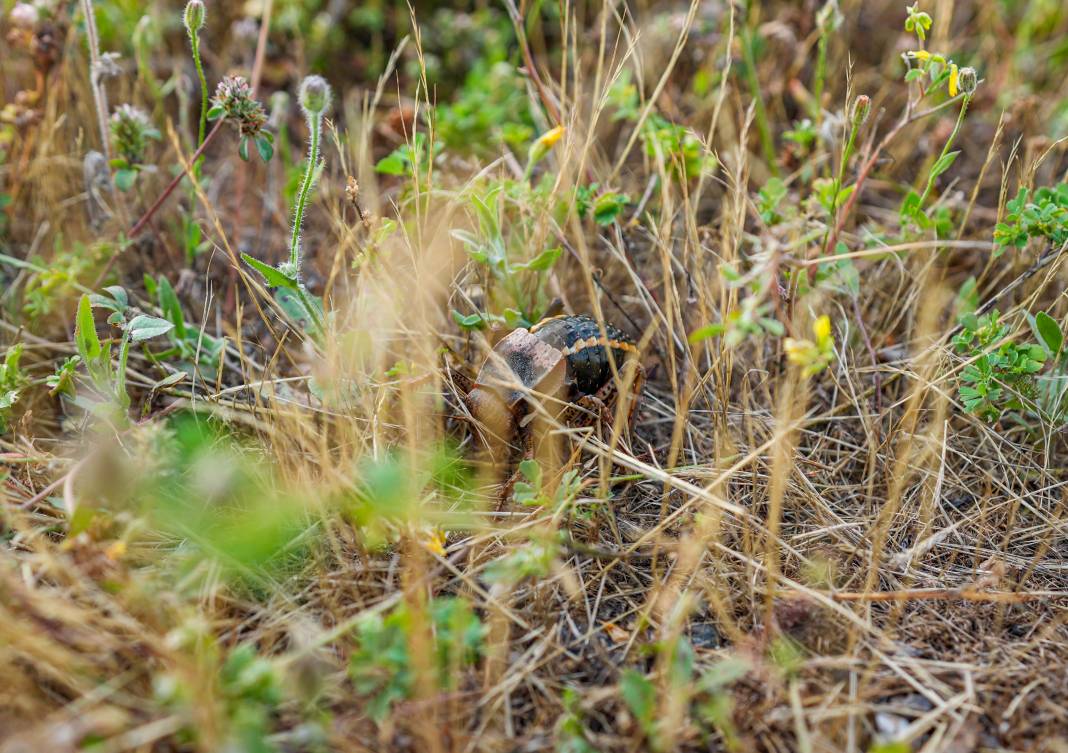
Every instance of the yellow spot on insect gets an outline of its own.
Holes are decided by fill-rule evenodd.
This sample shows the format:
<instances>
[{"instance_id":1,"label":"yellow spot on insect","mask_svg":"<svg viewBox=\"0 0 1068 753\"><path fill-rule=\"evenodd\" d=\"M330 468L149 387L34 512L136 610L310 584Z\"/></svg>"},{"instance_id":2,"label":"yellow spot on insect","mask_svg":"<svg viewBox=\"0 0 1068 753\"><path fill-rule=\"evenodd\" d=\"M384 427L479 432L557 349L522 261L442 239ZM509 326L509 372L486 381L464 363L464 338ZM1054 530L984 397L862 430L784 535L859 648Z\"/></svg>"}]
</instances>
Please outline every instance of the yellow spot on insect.
<instances>
[{"instance_id":1,"label":"yellow spot on insect","mask_svg":"<svg viewBox=\"0 0 1068 753\"><path fill-rule=\"evenodd\" d=\"M950 97L955 97L959 91L959 74L958 67L955 63L950 65L949 90Z\"/></svg>"},{"instance_id":2,"label":"yellow spot on insect","mask_svg":"<svg viewBox=\"0 0 1068 753\"><path fill-rule=\"evenodd\" d=\"M542 328L548 323L560 319L568 318L569 314L560 314L545 318L530 327L529 332L533 334Z\"/></svg>"},{"instance_id":3,"label":"yellow spot on insect","mask_svg":"<svg viewBox=\"0 0 1068 753\"><path fill-rule=\"evenodd\" d=\"M922 62L926 62L931 56L931 52L924 50L915 50L907 53L912 57Z\"/></svg>"}]
</instances>

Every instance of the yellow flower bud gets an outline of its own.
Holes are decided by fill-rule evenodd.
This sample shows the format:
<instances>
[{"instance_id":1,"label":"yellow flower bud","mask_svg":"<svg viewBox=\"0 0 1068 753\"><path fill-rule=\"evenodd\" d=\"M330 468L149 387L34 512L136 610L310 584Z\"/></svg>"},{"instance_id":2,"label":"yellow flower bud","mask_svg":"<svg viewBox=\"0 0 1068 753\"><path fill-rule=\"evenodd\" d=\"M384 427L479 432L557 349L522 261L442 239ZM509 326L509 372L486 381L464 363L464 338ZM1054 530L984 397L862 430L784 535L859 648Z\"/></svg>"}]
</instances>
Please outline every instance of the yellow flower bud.
<instances>
[{"instance_id":1,"label":"yellow flower bud","mask_svg":"<svg viewBox=\"0 0 1068 753\"><path fill-rule=\"evenodd\" d=\"M532 143L528 152L527 172L526 176L528 179L534 166L538 163L547 155L554 145L562 139L565 133L565 127L561 125L553 128L543 134Z\"/></svg>"},{"instance_id":2,"label":"yellow flower bud","mask_svg":"<svg viewBox=\"0 0 1068 753\"><path fill-rule=\"evenodd\" d=\"M565 133L565 126L559 125L544 133L537 141L538 144L547 149L553 146L562 139Z\"/></svg>"}]
</instances>

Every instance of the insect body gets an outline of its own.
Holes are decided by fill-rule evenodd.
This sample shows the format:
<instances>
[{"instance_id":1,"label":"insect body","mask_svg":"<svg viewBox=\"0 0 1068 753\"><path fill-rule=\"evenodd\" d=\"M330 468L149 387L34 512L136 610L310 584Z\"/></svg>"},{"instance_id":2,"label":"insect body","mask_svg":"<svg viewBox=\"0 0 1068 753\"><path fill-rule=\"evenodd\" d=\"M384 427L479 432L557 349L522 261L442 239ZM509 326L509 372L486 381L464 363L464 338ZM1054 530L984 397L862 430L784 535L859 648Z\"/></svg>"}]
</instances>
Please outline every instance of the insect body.
<instances>
[{"instance_id":1,"label":"insect body","mask_svg":"<svg viewBox=\"0 0 1068 753\"><path fill-rule=\"evenodd\" d=\"M638 352L632 340L614 326L606 324L603 331L595 320L585 315L572 316L564 315L543 320L529 329L517 329L498 343L480 372L467 400L472 412L492 434L502 438L509 437L524 410L526 396L534 394L550 398L554 404L576 404L583 407L605 403L614 389L612 359L620 372L628 359L637 357ZM636 396L642 387L640 367L632 385Z\"/></svg>"},{"instance_id":2,"label":"insect body","mask_svg":"<svg viewBox=\"0 0 1068 753\"><path fill-rule=\"evenodd\" d=\"M621 369L627 358L637 355L637 349L629 337L612 325L606 323L604 334L596 321L587 315L565 316L552 317L539 322L530 329L530 334L560 351L566 359L566 382L572 399L582 395L594 395L605 386L612 376L609 350L614 358L617 369Z\"/></svg>"}]
</instances>

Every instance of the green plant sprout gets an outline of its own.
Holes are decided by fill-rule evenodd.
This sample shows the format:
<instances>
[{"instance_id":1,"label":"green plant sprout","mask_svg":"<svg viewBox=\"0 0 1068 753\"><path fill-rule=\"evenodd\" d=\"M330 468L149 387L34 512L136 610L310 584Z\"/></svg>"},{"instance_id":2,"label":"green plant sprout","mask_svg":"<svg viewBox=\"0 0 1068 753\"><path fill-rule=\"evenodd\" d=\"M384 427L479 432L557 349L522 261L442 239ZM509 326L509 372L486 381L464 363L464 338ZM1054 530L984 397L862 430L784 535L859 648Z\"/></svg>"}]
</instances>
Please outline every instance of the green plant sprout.
<instances>
[{"instance_id":1,"label":"green plant sprout","mask_svg":"<svg viewBox=\"0 0 1068 753\"><path fill-rule=\"evenodd\" d=\"M114 285L109 290L110 300L105 307L113 311L108 319L109 323L120 327L122 331L117 362L112 364L112 340L101 341L96 331L92 310L94 298L84 294L80 299L76 318L75 341L79 357L93 386L107 401L103 404L82 403L84 407L93 412L105 411L105 415L116 413L113 409L117 405L122 420L126 421L126 413L130 406L130 398L126 388L126 373L130 346L167 333L173 328L173 324L157 317L138 315L127 321L125 317L128 307L128 299L125 289ZM99 303L104 303L101 297L95 299Z\"/></svg>"},{"instance_id":2,"label":"green plant sprout","mask_svg":"<svg viewBox=\"0 0 1068 753\"><path fill-rule=\"evenodd\" d=\"M1048 357L1047 350L1037 344L1019 344L1011 341L1009 328L1000 319L1001 313L996 309L979 317L974 313L966 313L959 318L963 330L952 339L955 349L971 362L961 371L959 395L966 410L988 421L999 421L1005 412L1024 409L1037 395L1036 374L1041 371Z\"/></svg>"},{"instance_id":3,"label":"green plant sprout","mask_svg":"<svg viewBox=\"0 0 1068 753\"><path fill-rule=\"evenodd\" d=\"M251 267L261 274L269 287L276 287L295 296L299 309L307 318L311 332L318 337L324 332L321 303L313 299L302 281L302 236L303 220L308 198L324 163L320 159L320 145L323 116L331 104L332 94L329 84L321 76L313 75L305 78L300 86L299 103L305 115L309 129L309 154L295 209L288 259L276 268L258 260L246 253L242 253L242 259Z\"/></svg>"},{"instance_id":4,"label":"green plant sprout","mask_svg":"<svg viewBox=\"0 0 1068 753\"><path fill-rule=\"evenodd\" d=\"M139 173L145 169L145 163L149 141L158 141L161 137L159 132L151 123L147 114L138 108L126 104L118 106L110 118L110 129L116 155L111 161L111 165L116 171L114 177L116 187L121 191L129 191L133 186Z\"/></svg>"},{"instance_id":5,"label":"green plant sprout","mask_svg":"<svg viewBox=\"0 0 1068 753\"><path fill-rule=\"evenodd\" d=\"M19 398L22 390L30 381L20 368L19 364L23 351L23 345L19 343L7 348L2 364L0 362L0 433L6 433L11 410Z\"/></svg>"}]
</instances>

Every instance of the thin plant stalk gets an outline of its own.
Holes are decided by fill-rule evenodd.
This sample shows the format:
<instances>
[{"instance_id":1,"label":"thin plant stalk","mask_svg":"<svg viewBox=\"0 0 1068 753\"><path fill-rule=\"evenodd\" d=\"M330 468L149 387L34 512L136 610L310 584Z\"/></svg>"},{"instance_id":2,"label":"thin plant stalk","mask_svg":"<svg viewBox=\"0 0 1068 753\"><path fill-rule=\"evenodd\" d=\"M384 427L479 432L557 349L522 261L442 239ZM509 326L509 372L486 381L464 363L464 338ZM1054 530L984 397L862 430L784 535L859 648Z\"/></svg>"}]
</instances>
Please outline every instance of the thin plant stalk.
<instances>
[{"instance_id":1,"label":"thin plant stalk","mask_svg":"<svg viewBox=\"0 0 1068 753\"><path fill-rule=\"evenodd\" d=\"M742 35L742 47L747 79L755 107L755 116L766 163L772 174L777 176L779 172L776 159L774 145L757 75L753 43L754 32L750 29L746 29Z\"/></svg>"},{"instance_id":2,"label":"thin plant stalk","mask_svg":"<svg viewBox=\"0 0 1068 753\"><path fill-rule=\"evenodd\" d=\"M296 283L295 288L302 305L319 333L323 332L322 318L318 307L308 293L302 282L301 257L301 234L304 214L310 192L314 184L320 161L320 146L322 121L331 99L331 91L328 83L321 76L308 76L301 84L299 100L302 109L306 117L310 132L308 162L295 209L288 267L286 272Z\"/></svg>"},{"instance_id":3,"label":"thin plant stalk","mask_svg":"<svg viewBox=\"0 0 1068 753\"><path fill-rule=\"evenodd\" d=\"M314 183L319 160L319 147L321 131L321 116L308 118L309 126L311 132L308 164L298 197L295 212L290 248L290 263L300 277L300 253L302 224L308 196Z\"/></svg>"},{"instance_id":4,"label":"thin plant stalk","mask_svg":"<svg viewBox=\"0 0 1068 753\"><path fill-rule=\"evenodd\" d=\"M195 30L190 32L192 54L199 81L201 92L201 107L199 124L197 145L198 147L204 142L206 135L207 114L209 107L208 101L209 97L208 92L208 87L200 53L199 36L199 32Z\"/></svg>"},{"instance_id":5,"label":"thin plant stalk","mask_svg":"<svg viewBox=\"0 0 1068 753\"><path fill-rule=\"evenodd\" d=\"M823 115L822 100L826 77L826 55L830 34L830 30L825 23L821 29L818 45L817 60L813 90L813 98L814 102L813 113L817 129L822 125Z\"/></svg>"},{"instance_id":6,"label":"thin plant stalk","mask_svg":"<svg viewBox=\"0 0 1068 753\"><path fill-rule=\"evenodd\" d=\"M963 122L970 100L970 95L966 95L962 100L961 108L955 126L938 158L933 164L938 165L950 151L961 129ZM932 170L929 174L927 182L919 201L918 210L922 209L932 189L937 176L936 176Z\"/></svg>"},{"instance_id":7,"label":"thin plant stalk","mask_svg":"<svg viewBox=\"0 0 1068 753\"><path fill-rule=\"evenodd\" d=\"M837 201L844 179L846 167L854 149L857 135L859 130L860 124L853 122L847 142L842 154L836 178L834 179L831 202L830 217L833 224L836 219L838 207ZM825 243L831 231L830 225L824 239Z\"/></svg>"},{"instance_id":8,"label":"thin plant stalk","mask_svg":"<svg viewBox=\"0 0 1068 753\"><path fill-rule=\"evenodd\" d=\"M106 92L104 88L102 69L99 47L99 38L95 20L95 13L92 0L82 0L83 13L85 17L86 27L90 57L90 80L102 143L102 151L110 163L111 153L108 124L109 110Z\"/></svg>"},{"instance_id":9,"label":"thin plant stalk","mask_svg":"<svg viewBox=\"0 0 1068 753\"><path fill-rule=\"evenodd\" d=\"M201 104L197 142L197 147L202 145L206 137L206 129L209 101L207 80L204 71L200 49L200 31L205 24L206 10L202 0L189 0L183 15L183 19L190 41L191 52L199 82L201 97ZM193 170L195 176L199 178L202 160L198 160L194 165Z\"/></svg>"},{"instance_id":10,"label":"thin plant stalk","mask_svg":"<svg viewBox=\"0 0 1068 753\"><path fill-rule=\"evenodd\" d=\"M827 0L817 14L816 18L820 33L817 50L817 60L814 77L813 92L813 116L818 130L823 125L823 111L822 102L827 76L827 52L831 35L837 29L841 22L841 17L838 7L837 0Z\"/></svg>"}]
</instances>

